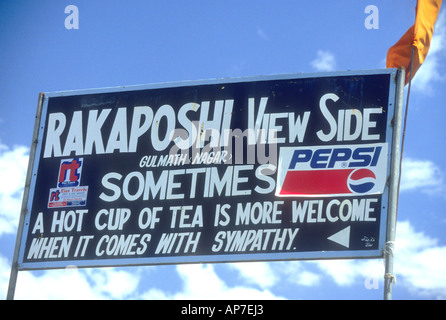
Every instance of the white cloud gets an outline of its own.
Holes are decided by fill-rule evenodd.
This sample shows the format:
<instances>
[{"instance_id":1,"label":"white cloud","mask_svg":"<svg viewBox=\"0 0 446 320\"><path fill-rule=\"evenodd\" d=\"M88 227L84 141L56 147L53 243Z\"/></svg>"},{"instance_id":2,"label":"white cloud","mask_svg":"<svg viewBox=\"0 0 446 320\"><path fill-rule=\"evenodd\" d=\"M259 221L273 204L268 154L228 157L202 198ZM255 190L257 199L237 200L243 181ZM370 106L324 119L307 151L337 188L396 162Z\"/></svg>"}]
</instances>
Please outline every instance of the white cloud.
<instances>
[{"instance_id":1,"label":"white cloud","mask_svg":"<svg viewBox=\"0 0 446 320\"><path fill-rule=\"evenodd\" d=\"M225 283L216 273L212 265L191 264L193 265L181 265L176 268L183 281L184 287L182 292L174 294L171 298L176 299L219 299L223 300L234 299L234 300L241 299L266 300L277 299L283 299L282 297L274 295L273 293L266 289L260 290L248 287L239 286L233 287L228 287Z\"/></svg>"},{"instance_id":2,"label":"white cloud","mask_svg":"<svg viewBox=\"0 0 446 320\"><path fill-rule=\"evenodd\" d=\"M271 269L271 264L264 262L259 262L255 263L251 262L244 262L242 263L235 263L228 265L232 268L238 270L242 278L251 284L255 284L263 288L269 288L276 284L280 280L278 276L274 273L272 267Z\"/></svg>"},{"instance_id":3,"label":"white cloud","mask_svg":"<svg viewBox=\"0 0 446 320\"><path fill-rule=\"evenodd\" d=\"M0 255L0 300L6 299L6 295L8 288L10 273L10 265L5 257L4 257Z\"/></svg>"},{"instance_id":4,"label":"white cloud","mask_svg":"<svg viewBox=\"0 0 446 320\"><path fill-rule=\"evenodd\" d=\"M26 300L30 299L34 300L38 299L43 300L52 300L56 299L61 300L79 300L83 299L88 300L106 298L101 293L94 290L88 281L84 273L75 269L63 269L61 270L56 270L46 271L43 275L37 276L31 272L20 272L18 276L17 285L15 295L15 299L20 300Z\"/></svg>"},{"instance_id":5,"label":"white cloud","mask_svg":"<svg viewBox=\"0 0 446 320\"><path fill-rule=\"evenodd\" d=\"M359 262L352 260L324 260L316 262L317 266L326 274L331 277L334 282L340 286L349 286L357 282L360 275L361 268L358 265L365 262Z\"/></svg>"},{"instance_id":6,"label":"white cloud","mask_svg":"<svg viewBox=\"0 0 446 320\"><path fill-rule=\"evenodd\" d=\"M28 148L23 146L16 146L12 149L0 143L0 175L2 182L0 185L0 235L11 233L15 233L19 218L21 206L22 195L25 182L26 173L28 162Z\"/></svg>"},{"instance_id":7,"label":"white cloud","mask_svg":"<svg viewBox=\"0 0 446 320\"><path fill-rule=\"evenodd\" d=\"M296 284L296 285L308 287L316 286L320 284L322 278L321 274L310 271L305 268L309 266L309 262L295 261L290 262L285 262L275 263L274 271L281 275L282 282L285 278L287 282Z\"/></svg>"},{"instance_id":8,"label":"white cloud","mask_svg":"<svg viewBox=\"0 0 446 320\"><path fill-rule=\"evenodd\" d=\"M404 157L401 172L401 182L400 191L410 191L414 190L432 194L441 191L443 187L443 175L439 167L431 161L414 159L409 157Z\"/></svg>"},{"instance_id":9,"label":"white cloud","mask_svg":"<svg viewBox=\"0 0 446 320\"><path fill-rule=\"evenodd\" d=\"M87 269L86 272L88 276L92 281L94 290L108 296L113 299L122 299L131 297L136 291L138 284L141 279L137 267L132 272L110 268L106 268L104 269Z\"/></svg>"},{"instance_id":10,"label":"white cloud","mask_svg":"<svg viewBox=\"0 0 446 320\"><path fill-rule=\"evenodd\" d=\"M442 246L438 245L438 240L430 237L422 232L416 231L409 221L404 221L397 224L397 237L395 247L395 275L402 278L402 284L415 293L431 298L446 299L446 246Z\"/></svg>"},{"instance_id":11,"label":"white cloud","mask_svg":"<svg viewBox=\"0 0 446 320\"><path fill-rule=\"evenodd\" d=\"M363 285L367 281L375 281L382 286L383 282L384 269L383 260L379 259L367 260L358 259L356 260L324 260L313 262L322 272L321 276L326 275L339 286L344 287L348 287L359 284Z\"/></svg>"},{"instance_id":12,"label":"white cloud","mask_svg":"<svg viewBox=\"0 0 446 320\"><path fill-rule=\"evenodd\" d=\"M34 299L49 300L55 299L62 300L73 300L126 299L139 298L136 291L137 287L141 280L141 273L134 269L127 271L112 268L84 269L69 268L57 270L48 270L40 274L36 272L24 271L19 272L16 286L15 299L22 300ZM0 257L0 289L3 285L6 288L0 294L0 298L2 298L1 294L6 293L6 289L8 284L10 267L4 258Z\"/></svg>"},{"instance_id":13,"label":"white cloud","mask_svg":"<svg viewBox=\"0 0 446 320\"><path fill-rule=\"evenodd\" d=\"M331 52L322 50L318 50L317 54L317 58L312 61L311 62L312 67L318 71L333 71L336 67L336 61L334 56Z\"/></svg>"},{"instance_id":14,"label":"white cloud","mask_svg":"<svg viewBox=\"0 0 446 320\"><path fill-rule=\"evenodd\" d=\"M148 290L141 295L141 299L146 300L168 300L169 298L167 293L159 289L153 288L152 288Z\"/></svg>"},{"instance_id":15,"label":"white cloud","mask_svg":"<svg viewBox=\"0 0 446 320\"><path fill-rule=\"evenodd\" d=\"M445 67L442 63L441 59L445 57L446 43L446 12L444 9L438 16L430 46L429 52L423 64L417 72L412 81L413 88L421 92L429 94L433 92L431 88L432 82L438 81L442 81L446 79L442 74L441 68Z\"/></svg>"}]
</instances>

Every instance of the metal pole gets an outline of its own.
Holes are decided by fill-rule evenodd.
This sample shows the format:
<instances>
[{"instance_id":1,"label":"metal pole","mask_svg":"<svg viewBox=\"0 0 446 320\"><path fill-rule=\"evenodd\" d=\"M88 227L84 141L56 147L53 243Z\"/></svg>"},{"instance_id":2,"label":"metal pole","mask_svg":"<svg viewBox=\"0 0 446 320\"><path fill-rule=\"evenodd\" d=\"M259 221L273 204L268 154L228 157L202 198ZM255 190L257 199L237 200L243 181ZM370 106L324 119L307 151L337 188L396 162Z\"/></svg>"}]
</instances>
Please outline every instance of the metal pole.
<instances>
[{"instance_id":1,"label":"metal pole","mask_svg":"<svg viewBox=\"0 0 446 320\"><path fill-rule=\"evenodd\" d=\"M40 92L39 96L32 140L25 184L21 210L17 232L16 241L11 268L9 283L7 294L7 300L13 300L14 298L15 291L18 273L18 258L20 249L25 217L28 212L27 206L29 195L30 188L32 177L32 172L34 164L35 155L38 142L38 136L43 102L44 98L44 94Z\"/></svg>"},{"instance_id":2,"label":"metal pole","mask_svg":"<svg viewBox=\"0 0 446 320\"><path fill-rule=\"evenodd\" d=\"M398 202L398 190L400 171L401 143L402 112L403 104L403 96L405 76L405 72L404 68L399 68L397 74L397 79L394 117L392 121L393 125L392 150L391 155L392 153L390 168L389 206L387 222L386 242L384 246L384 261L385 265L384 284L384 300L392 300L392 286L395 281L395 277L393 274L394 250Z\"/></svg>"}]
</instances>

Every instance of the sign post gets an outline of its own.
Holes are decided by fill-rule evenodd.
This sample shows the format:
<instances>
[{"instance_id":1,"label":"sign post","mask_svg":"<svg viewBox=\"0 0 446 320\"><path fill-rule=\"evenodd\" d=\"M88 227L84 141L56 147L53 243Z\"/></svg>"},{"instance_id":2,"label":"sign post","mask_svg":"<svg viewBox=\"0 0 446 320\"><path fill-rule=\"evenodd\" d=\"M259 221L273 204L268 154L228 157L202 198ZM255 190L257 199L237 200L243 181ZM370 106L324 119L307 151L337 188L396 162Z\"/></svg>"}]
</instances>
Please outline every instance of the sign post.
<instances>
[{"instance_id":1,"label":"sign post","mask_svg":"<svg viewBox=\"0 0 446 320\"><path fill-rule=\"evenodd\" d=\"M396 132L394 126L399 110L395 105L397 69L290 75L174 83L77 91L46 93L41 96L29 171L29 190L25 193L12 274L20 270L63 268L68 266L87 267L145 265L212 262L258 261L349 258L382 258L387 238L386 231L393 199L388 181L394 179Z\"/></svg>"},{"instance_id":2,"label":"sign post","mask_svg":"<svg viewBox=\"0 0 446 320\"><path fill-rule=\"evenodd\" d=\"M384 280L384 300L392 300L392 286L395 281L395 277L393 273L394 247L396 231L399 190L399 184L401 157L401 131L402 121L403 97L405 73L404 68L400 68L398 72L396 94L396 100L395 104L396 108L393 123L394 128L393 139L393 155L391 161L390 187L389 206L389 216L388 216L386 241L383 252L384 254L385 269Z\"/></svg>"},{"instance_id":3,"label":"sign post","mask_svg":"<svg viewBox=\"0 0 446 320\"><path fill-rule=\"evenodd\" d=\"M23 234L25 219L28 214L28 209L27 205L29 197L31 186L33 167L35 159L36 150L38 146L38 140L37 140L40 124L44 95L43 93L40 93L38 99L37 108L34 126L33 136L30 151L27 173L25 180L25 184L20 215L15 247L13 255L13 259L10 276L7 294L7 300L13 300L15 292L19 266L18 265L18 259L21 241Z\"/></svg>"}]
</instances>

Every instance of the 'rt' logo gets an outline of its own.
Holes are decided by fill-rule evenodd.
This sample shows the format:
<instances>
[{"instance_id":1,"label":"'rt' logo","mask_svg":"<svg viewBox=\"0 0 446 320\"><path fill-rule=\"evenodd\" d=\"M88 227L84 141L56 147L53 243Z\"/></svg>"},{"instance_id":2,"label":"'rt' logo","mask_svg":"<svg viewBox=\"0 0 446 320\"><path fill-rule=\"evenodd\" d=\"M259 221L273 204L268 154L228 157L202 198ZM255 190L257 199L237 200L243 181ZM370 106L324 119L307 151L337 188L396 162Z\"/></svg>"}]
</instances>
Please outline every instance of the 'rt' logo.
<instances>
[{"instance_id":1,"label":"'rt' logo","mask_svg":"<svg viewBox=\"0 0 446 320\"><path fill-rule=\"evenodd\" d=\"M62 160L60 165L58 183L58 187L72 187L79 186L80 183L81 171L83 160L82 158L76 158L70 159Z\"/></svg>"},{"instance_id":2,"label":"'rt' logo","mask_svg":"<svg viewBox=\"0 0 446 320\"><path fill-rule=\"evenodd\" d=\"M60 199L59 194L60 196L60 190L55 191L51 192L50 201L59 201Z\"/></svg>"}]
</instances>

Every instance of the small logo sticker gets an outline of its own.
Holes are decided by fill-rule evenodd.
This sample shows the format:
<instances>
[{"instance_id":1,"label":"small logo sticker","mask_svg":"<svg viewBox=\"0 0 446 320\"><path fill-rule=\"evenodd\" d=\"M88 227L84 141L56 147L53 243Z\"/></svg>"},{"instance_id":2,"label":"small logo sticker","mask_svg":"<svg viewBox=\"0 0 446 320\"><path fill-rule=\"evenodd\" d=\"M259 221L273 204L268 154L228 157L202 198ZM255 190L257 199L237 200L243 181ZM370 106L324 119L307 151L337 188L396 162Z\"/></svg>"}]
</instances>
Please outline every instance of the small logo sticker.
<instances>
[{"instance_id":1,"label":"small logo sticker","mask_svg":"<svg viewBox=\"0 0 446 320\"><path fill-rule=\"evenodd\" d=\"M83 161L83 158L76 158L63 160L62 159L59 170L58 187L74 187L80 185L80 181Z\"/></svg>"},{"instance_id":2,"label":"small logo sticker","mask_svg":"<svg viewBox=\"0 0 446 320\"><path fill-rule=\"evenodd\" d=\"M57 184L57 188L51 188L49 194L48 208L61 207L68 207L85 206L88 192L88 186L80 186L83 163L83 158L73 158L69 159L63 159L60 164Z\"/></svg>"}]
</instances>

